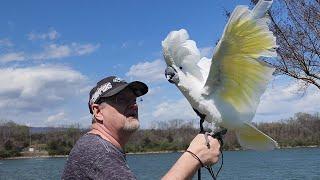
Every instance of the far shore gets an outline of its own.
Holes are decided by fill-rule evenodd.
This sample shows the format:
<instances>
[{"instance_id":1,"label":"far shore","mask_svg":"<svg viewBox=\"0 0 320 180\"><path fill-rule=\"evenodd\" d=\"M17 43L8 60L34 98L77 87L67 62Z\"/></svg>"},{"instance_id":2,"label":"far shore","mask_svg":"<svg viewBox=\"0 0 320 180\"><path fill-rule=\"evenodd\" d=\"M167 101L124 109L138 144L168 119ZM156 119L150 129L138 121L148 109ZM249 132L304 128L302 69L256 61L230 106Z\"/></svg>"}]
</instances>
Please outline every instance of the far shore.
<instances>
[{"instance_id":1,"label":"far shore","mask_svg":"<svg viewBox=\"0 0 320 180\"><path fill-rule=\"evenodd\" d=\"M41 158L66 158L69 156L67 155L52 155L54 156L46 155L38 155L34 156L21 156L5 158L0 159L1 160L9 160L24 159ZM141 152L130 152L125 154L132 155L137 155L150 154L154 154L167 153L184 152L183 150L180 150L176 151L159 151ZM293 147L289 146L284 147L280 147L280 149L285 149L302 148L316 148L320 147L320 146L316 145L312 145L310 146L297 146ZM242 149L234 149L232 150L226 150L229 151L246 151Z\"/></svg>"},{"instance_id":2,"label":"far shore","mask_svg":"<svg viewBox=\"0 0 320 180\"><path fill-rule=\"evenodd\" d=\"M40 155L38 156L19 156L6 158L0 159L1 160L10 160L21 159L25 159L40 158L64 158L69 156L67 155L56 155L52 156L48 155Z\"/></svg>"}]
</instances>

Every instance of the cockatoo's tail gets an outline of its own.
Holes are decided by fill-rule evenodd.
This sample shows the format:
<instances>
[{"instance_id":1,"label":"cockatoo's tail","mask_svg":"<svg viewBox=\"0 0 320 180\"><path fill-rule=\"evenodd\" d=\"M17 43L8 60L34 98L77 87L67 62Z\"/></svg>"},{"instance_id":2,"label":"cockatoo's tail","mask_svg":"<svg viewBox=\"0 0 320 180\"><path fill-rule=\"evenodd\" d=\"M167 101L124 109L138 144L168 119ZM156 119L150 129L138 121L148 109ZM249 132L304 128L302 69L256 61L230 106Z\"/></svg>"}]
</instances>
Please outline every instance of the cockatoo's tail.
<instances>
[{"instance_id":1,"label":"cockatoo's tail","mask_svg":"<svg viewBox=\"0 0 320 180\"><path fill-rule=\"evenodd\" d=\"M255 114L261 96L265 90L274 70L260 59L262 57L276 57L276 38L269 29L267 24L268 20L266 13L273 2L269 0L260 0L251 12L247 6L237 6L233 12L225 28L221 38L214 50L214 54L212 60L205 58L200 58L200 53L194 41L189 39L187 31L183 29L170 32L166 39L162 42L164 58L168 66L166 72L166 76L169 81L177 86L190 103L192 107L202 114L206 115L206 121L211 121L226 128L235 130L240 144L245 148L262 150L273 149L279 145L274 140L257 129L250 123Z\"/></svg>"}]
</instances>

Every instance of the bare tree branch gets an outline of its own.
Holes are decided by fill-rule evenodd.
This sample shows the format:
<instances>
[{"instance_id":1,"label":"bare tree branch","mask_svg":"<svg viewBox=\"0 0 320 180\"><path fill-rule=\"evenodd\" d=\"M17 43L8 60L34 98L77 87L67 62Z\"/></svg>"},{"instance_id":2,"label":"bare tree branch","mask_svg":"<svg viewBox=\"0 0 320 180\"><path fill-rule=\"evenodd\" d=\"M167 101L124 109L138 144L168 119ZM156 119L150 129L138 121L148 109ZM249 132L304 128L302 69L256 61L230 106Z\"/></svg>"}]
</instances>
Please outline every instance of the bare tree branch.
<instances>
[{"instance_id":1,"label":"bare tree branch","mask_svg":"<svg viewBox=\"0 0 320 180\"><path fill-rule=\"evenodd\" d=\"M280 58L274 59L263 59L276 68L276 74L281 75L286 75L295 79L304 81L306 88L310 85L314 85L320 90L320 0L279 0L274 2L273 7L268 11L271 21L270 27L277 38L277 43L280 47L276 50ZM252 4L256 4L258 0L251 0Z\"/></svg>"}]
</instances>

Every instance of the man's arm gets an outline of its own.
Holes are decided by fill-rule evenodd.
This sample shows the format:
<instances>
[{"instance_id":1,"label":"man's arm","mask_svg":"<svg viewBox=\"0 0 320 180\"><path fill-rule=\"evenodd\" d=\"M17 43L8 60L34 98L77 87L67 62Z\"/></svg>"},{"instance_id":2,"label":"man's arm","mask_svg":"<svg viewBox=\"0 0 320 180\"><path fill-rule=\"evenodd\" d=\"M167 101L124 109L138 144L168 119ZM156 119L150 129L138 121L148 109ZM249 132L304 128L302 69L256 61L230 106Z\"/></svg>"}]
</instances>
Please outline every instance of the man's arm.
<instances>
[{"instance_id":1,"label":"man's arm","mask_svg":"<svg viewBox=\"0 0 320 180\"><path fill-rule=\"evenodd\" d=\"M201 163L206 166L206 165L210 165L215 163L219 160L220 150L220 144L218 140L214 139L210 136L208 136L209 141L210 145L209 149L206 144L205 135L203 134L198 134L192 141L189 146L187 150L191 152L193 153L191 153L187 152L183 153L182 155L173 166L162 179L162 180L173 179L191 179L197 170L201 167ZM196 158L199 157L200 161ZM198 157L194 157L195 154Z\"/></svg>"}]
</instances>

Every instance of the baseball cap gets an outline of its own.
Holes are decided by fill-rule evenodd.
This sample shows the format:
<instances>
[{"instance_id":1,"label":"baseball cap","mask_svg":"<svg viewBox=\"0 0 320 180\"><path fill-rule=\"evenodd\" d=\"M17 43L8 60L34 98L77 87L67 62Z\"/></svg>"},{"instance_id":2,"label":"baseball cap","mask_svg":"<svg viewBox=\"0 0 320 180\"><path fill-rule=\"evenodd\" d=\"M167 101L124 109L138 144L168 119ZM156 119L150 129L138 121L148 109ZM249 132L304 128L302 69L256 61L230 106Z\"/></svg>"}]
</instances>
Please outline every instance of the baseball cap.
<instances>
[{"instance_id":1,"label":"baseball cap","mask_svg":"<svg viewBox=\"0 0 320 180\"><path fill-rule=\"evenodd\" d=\"M139 81L135 81L128 83L124 80L116 76L110 76L101 80L97 83L95 87L93 87L89 94L89 100L88 104L91 115L93 113L91 107L92 104L96 103L103 97L109 97L115 95L120 92L126 88L130 88L137 97L141 96L147 93L148 91L148 86L144 83Z\"/></svg>"}]
</instances>

